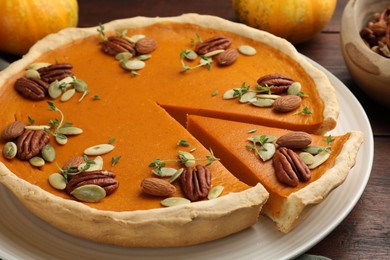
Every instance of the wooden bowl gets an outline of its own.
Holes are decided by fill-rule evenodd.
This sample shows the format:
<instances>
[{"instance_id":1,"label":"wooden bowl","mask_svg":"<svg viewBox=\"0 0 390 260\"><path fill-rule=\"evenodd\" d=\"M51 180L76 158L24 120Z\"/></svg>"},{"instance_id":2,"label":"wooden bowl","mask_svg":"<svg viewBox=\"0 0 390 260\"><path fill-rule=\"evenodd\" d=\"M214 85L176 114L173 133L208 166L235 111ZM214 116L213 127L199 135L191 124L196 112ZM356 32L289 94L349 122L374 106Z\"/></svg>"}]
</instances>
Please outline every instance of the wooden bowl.
<instances>
[{"instance_id":1,"label":"wooden bowl","mask_svg":"<svg viewBox=\"0 0 390 260\"><path fill-rule=\"evenodd\" d=\"M390 59L384 57L376 53L366 46L360 35L360 31L365 27L375 12L382 12L389 5L389 1L369 0L350 0L344 10L341 23L341 40L343 56L347 66L353 78L360 88L370 97L386 107L390 107Z\"/></svg>"}]
</instances>

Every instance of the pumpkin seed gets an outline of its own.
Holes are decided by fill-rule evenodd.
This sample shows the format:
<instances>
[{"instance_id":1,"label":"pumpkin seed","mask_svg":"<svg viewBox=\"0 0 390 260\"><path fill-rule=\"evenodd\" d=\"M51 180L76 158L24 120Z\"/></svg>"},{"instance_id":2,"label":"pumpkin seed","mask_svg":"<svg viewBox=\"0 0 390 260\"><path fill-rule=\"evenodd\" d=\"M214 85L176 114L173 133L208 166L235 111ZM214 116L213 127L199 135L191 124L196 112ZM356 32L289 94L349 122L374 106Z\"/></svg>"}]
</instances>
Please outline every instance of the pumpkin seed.
<instances>
[{"instance_id":1,"label":"pumpkin seed","mask_svg":"<svg viewBox=\"0 0 390 260\"><path fill-rule=\"evenodd\" d=\"M85 170L86 172L102 170L103 168L103 158L101 156L97 156L93 161L95 162L94 164L90 164L89 168ZM82 170L86 165L86 163L83 163L78 166L78 170Z\"/></svg>"},{"instance_id":2,"label":"pumpkin seed","mask_svg":"<svg viewBox=\"0 0 390 260\"><path fill-rule=\"evenodd\" d=\"M158 176L163 177L170 177L174 175L177 171L177 169L168 167L162 167L158 173L156 170L152 170L152 172Z\"/></svg>"},{"instance_id":3,"label":"pumpkin seed","mask_svg":"<svg viewBox=\"0 0 390 260\"><path fill-rule=\"evenodd\" d=\"M314 156L310 153L306 152L302 152L300 153L299 154L299 155L302 160L306 165L310 165L313 164L314 160Z\"/></svg>"},{"instance_id":4,"label":"pumpkin seed","mask_svg":"<svg viewBox=\"0 0 390 260\"><path fill-rule=\"evenodd\" d=\"M34 156L36 157L32 157L29 161L32 166L37 167L41 167L45 165L45 163L44 159L38 156Z\"/></svg>"},{"instance_id":5,"label":"pumpkin seed","mask_svg":"<svg viewBox=\"0 0 390 260\"><path fill-rule=\"evenodd\" d=\"M49 180L49 184L54 188L59 190L63 190L65 189L67 184L65 179L64 176L58 173L54 173L50 175L48 179Z\"/></svg>"},{"instance_id":6,"label":"pumpkin seed","mask_svg":"<svg viewBox=\"0 0 390 260\"><path fill-rule=\"evenodd\" d=\"M27 71L26 69L25 76L25 77L29 78L33 78L40 79L40 75L38 71L34 69L28 69Z\"/></svg>"},{"instance_id":7,"label":"pumpkin seed","mask_svg":"<svg viewBox=\"0 0 390 260\"><path fill-rule=\"evenodd\" d=\"M78 187L71 192L71 195L78 199L79 200L85 202L97 202L106 197L106 191L101 187L97 185L89 184L85 185L83 185L79 187Z\"/></svg>"},{"instance_id":8,"label":"pumpkin seed","mask_svg":"<svg viewBox=\"0 0 390 260\"><path fill-rule=\"evenodd\" d=\"M191 153L182 151L179 151L179 156L182 161L183 161L185 166L190 167L194 167L196 163L195 162L195 158Z\"/></svg>"},{"instance_id":9,"label":"pumpkin seed","mask_svg":"<svg viewBox=\"0 0 390 260\"><path fill-rule=\"evenodd\" d=\"M259 155L263 161L266 161L272 158L275 152L276 148L274 144L272 143L266 143L264 144L263 144L260 150Z\"/></svg>"},{"instance_id":10,"label":"pumpkin seed","mask_svg":"<svg viewBox=\"0 0 390 260\"><path fill-rule=\"evenodd\" d=\"M174 181L180 177L184 170L184 168L181 168L179 169L173 174L169 180L169 183L173 183Z\"/></svg>"},{"instance_id":11,"label":"pumpkin seed","mask_svg":"<svg viewBox=\"0 0 390 260\"><path fill-rule=\"evenodd\" d=\"M323 163L329 158L330 154L330 153L323 151L314 156L314 162L308 166L309 169L313 169L317 167Z\"/></svg>"},{"instance_id":12,"label":"pumpkin seed","mask_svg":"<svg viewBox=\"0 0 390 260\"><path fill-rule=\"evenodd\" d=\"M242 95L239 101L241 103L247 103L251 100L256 96L256 92L255 92L249 91L251 92L247 92Z\"/></svg>"},{"instance_id":13,"label":"pumpkin seed","mask_svg":"<svg viewBox=\"0 0 390 260\"><path fill-rule=\"evenodd\" d=\"M78 135L84 132L83 131L81 128L75 127L62 127L58 129L57 132L58 133L65 135Z\"/></svg>"},{"instance_id":14,"label":"pumpkin seed","mask_svg":"<svg viewBox=\"0 0 390 260\"><path fill-rule=\"evenodd\" d=\"M168 207L180 205L189 204L191 203L191 201L185 198L179 197L170 197L165 199L160 202L162 206Z\"/></svg>"},{"instance_id":15,"label":"pumpkin seed","mask_svg":"<svg viewBox=\"0 0 390 260\"><path fill-rule=\"evenodd\" d=\"M121 63L120 63L122 67L123 68L127 70L131 70L131 71L135 70L139 70L145 67L145 62L144 62L140 60L135 59L133 60L125 61L121 61Z\"/></svg>"},{"instance_id":16,"label":"pumpkin seed","mask_svg":"<svg viewBox=\"0 0 390 260\"><path fill-rule=\"evenodd\" d=\"M75 79L75 77L73 76L68 76L64 78L59 81L59 84L62 85L71 85L71 83L73 83Z\"/></svg>"},{"instance_id":17,"label":"pumpkin seed","mask_svg":"<svg viewBox=\"0 0 390 260\"><path fill-rule=\"evenodd\" d=\"M239 88L235 88L233 89L227 90L223 95L223 99L230 99L237 98L236 91L240 89Z\"/></svg>"},{"instance_id":18,"label":"pumpkin seed","mask_svg":"<svg viewBox=\"0 0 390 260\"><path fill-rule=\"evenodd\" d=\"M60 101L65 102L71 99L74 95L76 91L75 89L70 89L66 91L62 94L62 95L60 99Z\"/></svg>"},{"instance_id":19,"label":"pumpkin seed","mask_svg":"<svg viewBox=\"0 0 390 260\"><path fill-rule=\"evenodd\" d=\"M37 130L41 130L50 129L50 126L46 125L28 125L24 127L27 130L32 130L36 131Z\"/></svg>"},{"instance_id":20,"label":"pumpkin seed","mask_svg":"<svg viewBox=\"0 0 390 260\"><path fill-rule=\"evenodd\" d=\"M65 135L59 134L58 133L55 137L56 142L61 145L65 145L68 141L68 139Z\"/></svg>"},{"instance_id":21,"label":"pumpkin seed","mask_svg":"<svg viewBox=\"0 0 390 260\"><path fill-rule=\"evenodd\" d=\"M116 54L115 58L120 61L126 61L132 58L134 56L129 52L121 52L117 54Z\"/></svg>"},{"instance_id":22,"label":"pumpkin seed","mask_svg":"<svg viewBox=\"0 0 390 260\"><path fill-rule=\"evenodd\" d=\"M219 54L225 51L222 49L218 49L220 50L215 50L207 53L203 55L206 57L211 57Z\"/></svg>"},{"instance_id":23,"label":"pumpkin seed","mask_svg":"<svg viewBox=\"0 0 390 260\"><path fill-rule=\"evenodd\" d=\"M209 190L208 196L207 196L209 200L214 199L220 196L224 188L222 185L217 185L219 186L215 186Z\"/></svg>"},{"instance_id":24,"label":"pumpkin seed","mask_svg":"<svg viewBox=\"0 0 390 260\"><path fill-rule=\"evenodd\" d=\"M192 50L185 50L184 54L185 58L189 60L193 60L197 59L198 56L196 52Z\"/></svg>"},{"instance_id":25,"label":"pumpkin seed","mask_svg":"<svg viewBox=\"0 0 390 260\"><path fill-rule=\"evenodd\" d=\"M17 147L15 143L13 142L8 142L4 145L3 150L3 156L7 159L12 159L16 156L17 152Z\"/></svg>"},{"instance_id":26,"label":"pumpkin seed","mask_svg":"<svg viewBox=\"0 0 390 260\"><path fill-rule=\"evenodd\" d=\"M276 99L280 97L280 95L272 94L259 94L255 97L266 99Z\"/></svg>"},{"instance_id":27,"label":"pumpkin seed","mask_svg":"<svg viewBox=\"0 0 390 260\"><path fill-rule=\"evenodd\" d=\"M251 46L247 45L242 45L238 47L238 51L242 54L248 56L252 56L256 54L257 53L256 49Z\"/></svg>"},{"instance_id":28,"label":"pumpkin seed","mask_svg":"<svg viewBox=\"0 0 390 260\"><path fill-rule=\"evenodd\" d=\"M301 91L301 84L298 82L293 82L289 87L287 90L287 94L290 95L299 95L299 94Z\"/></svg>"},{"instance_id":29,"label":"pumpkin seed","mask_svg":"<svg viewBox=\"0 0 390 260\"><path fill-rule=\"evenodd\" d=\"M144 36L146 35L139 34L135 34L137 35L133 35L129 37L128 36L124 36L125 39L132 43L136 43L139 40L146 37Z\"/></svg>"},{"instance_id":30,"label":"pumpkin seed","mask_svg":"<svg viewBox=\"0 0 390 260\"><path fill-rule=\"evenodd\" d=\"M111 144L100 144L88 148L84 150L84 153L85 155L94 156L105 154L112 151L115 147Z\"/></svg>"},{"instance_id":31,"label":"pumpkin seed","mask_svg":"<svg viewBox=\"0 0 390 260\"><path fill-rule=\"evenodd\" d=\"M322 146L317 146L311 145L313 146L308 146L303 149L304 151L309 153L313 155L315 155L321 152L322 150L323 152L326 148Z\"/></svg>"},{"instance_id":32,"label":"pumpkin seed","mask_svg":"<svg viewBox=\"0 0 390 260\"><path fill-rule=\"evenodd\" d=\"M52 64L49 63L37 62L38 63L33 63L28 66L28 69L32 69L37 70L41 68L46 67Z\"/></svg>"},{"instance_id":33,"label":"pumpkin seed","mask_svg":"<svg viewBox=\"0 0 390 260\"><path fill-rule=\"evenodd\" d=\"M255 99L250 100L252 101L248 101L253 105L259 107L271 107L275 101L274 99L267 99L261 98L257 98Z\"/></svg>"},{"instance_id":34,"label":"pumpkin seed","mask_svg":"<svg viewBox=\"0 0 390 260\"><path fill-rule=\"evenodd\" d=\"M88 87L88 84L84 81L79 79L75 79L72 83L71 81L71 85L75 88L77 92L83 92L87 91Z\"/></svg>"},{"instance_id":35,"label":"pumpkin seed","mask_svg":"<svg viewBox=\"0 0 390 260\"><path fill-rule=\"evenodd\" d=\"M63 93L61 87L60 89L60 84L58 80L56 80L50 84L48 89L48 93L51 98L55 99L57 98Z\"/></svg>"},{"instance_id":36,"label":"pumpkin seed","mask_svg":"<svg viewBox=\"0 0 390 260\"><path fill-rule=\"evenodd\" d=\"M44 145L41 151L41 154L44 160L48 162L53 162L56 156L56 153L54 147L49 144Z\"/></svg>"},{"instance_id":37,"label":"pumpkin seed","mask_svg":"<svg viewBox=\"0 0 390 260\"><path fill-rule=\"evenodd\" d=\"M145 54L137 56L137 59L142 61L150 59L152 57L151 54Z\"/></svg>"}]
</instances>

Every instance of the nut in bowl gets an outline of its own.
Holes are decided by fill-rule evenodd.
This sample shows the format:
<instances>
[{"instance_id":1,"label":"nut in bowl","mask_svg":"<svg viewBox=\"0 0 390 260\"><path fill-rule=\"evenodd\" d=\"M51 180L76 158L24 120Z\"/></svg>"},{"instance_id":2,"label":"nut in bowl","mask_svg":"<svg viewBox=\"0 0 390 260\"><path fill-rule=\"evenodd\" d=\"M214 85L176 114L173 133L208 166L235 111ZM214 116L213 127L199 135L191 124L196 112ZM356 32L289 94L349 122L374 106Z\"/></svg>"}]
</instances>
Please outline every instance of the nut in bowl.
<instances>
[{"instance_id":1,"label":"nut in bowl","mask_svg":"<svg viewBox=\"0 0 390 260\"><path fill-rule=\"evenodd\" d=\"M351 0L345 7L342 18L341 31L341 39L343 56L347 66L353 78L360 88L370 97L386 107L390 108L390 59L381 55L370 48L366 40L363 39L360 33L367 26L369 22L375 19L375 14L384 12L390 5L390 1L366 0ZM387 25L387 31L389 31L389 25ZM389 44L384 41L384 44Z\"/></svg>"}]
</instances>

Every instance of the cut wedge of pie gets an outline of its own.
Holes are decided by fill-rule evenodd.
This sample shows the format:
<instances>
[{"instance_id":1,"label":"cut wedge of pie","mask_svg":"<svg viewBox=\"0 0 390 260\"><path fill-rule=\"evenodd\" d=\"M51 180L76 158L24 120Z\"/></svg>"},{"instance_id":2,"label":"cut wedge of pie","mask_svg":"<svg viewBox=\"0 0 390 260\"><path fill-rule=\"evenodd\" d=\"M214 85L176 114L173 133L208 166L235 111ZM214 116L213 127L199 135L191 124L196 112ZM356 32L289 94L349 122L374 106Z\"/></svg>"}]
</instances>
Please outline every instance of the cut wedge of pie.
<instances>
[{"instance_id":1,"label":"cut wedge of pie","mask_svg":"<svg viewBox=\"0 0 390 260\"><path fill-rule=\"evenodd\" d=\"M271 193L266 209L271 217L288 208L283 202L288 193L277 196L268 183L258 184L260 178L250 171L242 171L241 166L246 164L246 160L230 161L225 150L233 144L226 144L225 149L211 139L209 144L201 130L207 127L193 124L199 117L189 117L189 131L185 129L187 114L222 119L214 124L221 122L231 129L236 121L312 133L325 133L335 127L339 111L335 91L326 76L314 67L287 42L270 34L215 17L189 14L178 17L164 18L150 18L140 17L114 21L98 27L82 29L67 29L47 37L38 43L20 60L12 64L0 74L0 109L5 112L0 119L2 135L0 167L0 182L9 188L36 215L65 232L94 241L124 246L145 247L161 247L191 245L217 239L247 228L256 223L260 210ZM351 133L337 141L332 156L351 147L357 148L361 140ZM334 180L323 177L317 180L315 176L308 187L319 183L330 188L335 186ZM320 173L334 168L337 164L325 163ZM284 87L286 80L299 88ZM171 176L165 176L167 171L175 176L182 173L177 180ZM348 166L353 166L354 156L350 156ZM301 184L293 194L306 189ZM341 172L345 176L350 168L345 167ZM185 205L166 206L184 201ZM142 182L148 178L155 178L150 183ZM295 221L286 221L288 228ZM165 182L158 185L156 178Z\"/></svg>"},{"instance_id":2,"label":"cut wedge of pie","mask_svg":"<svg viewBox=\"0 0 390 260\"><path fill-rule=\"evenodd\" d=\"M357 131L350 132L340 136L332 136L330 144L326 143L327 136L312 135L310 145L305 145L305 148L312 147L317 150L321 149L325 150L328 145L328 151L322 151L328 158L323 163L311 170L311 178L306 181L300 181L298 185L291 187L280 182L277 177L275 168L272 160L263 161L253 148L253 137L271 136L277 139L287 134L291 134L291 131L238 122L234 122L198 116L189 116L187 121L189 131L204 144L213 147L215 152L219 155L227 168L243 181L250 185L255 185L260 182L271 194L262 212L274 221L282 232L288 232L305 218L305 214L310 207L321 202L330 192L344 181L355 162L355 158L363 139L362 133ZM304 149L294 149L295 153L304 152Z\"/></svg>"}]
</instances>

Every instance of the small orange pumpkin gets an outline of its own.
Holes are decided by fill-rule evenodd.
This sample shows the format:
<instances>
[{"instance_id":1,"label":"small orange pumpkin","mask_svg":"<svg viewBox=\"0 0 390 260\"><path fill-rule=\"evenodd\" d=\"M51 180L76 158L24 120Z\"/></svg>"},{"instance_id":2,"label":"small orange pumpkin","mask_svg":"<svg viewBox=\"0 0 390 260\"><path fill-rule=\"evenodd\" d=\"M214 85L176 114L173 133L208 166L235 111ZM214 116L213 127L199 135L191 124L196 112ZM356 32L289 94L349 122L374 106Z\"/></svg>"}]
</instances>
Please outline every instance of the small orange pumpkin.
<instances>
[{"instance_id":1,"label":"small orange pumpkin","mask_svg":"<svg viewBox=\"0 0 390 260\"><path fill-rule=\"evenodd\" d=\"M6 52L11 54L20 55L25 54L34 43L47 35L58 31L66 27L73 27L77 26L78 18L78 5L77 0L1 0L0 5L0 51Z\"/></svg>"},{"instance_id":2,"label":"small orange pumpkin","mask_svg":"<svg viewBox=\"0 0 390 260\"><path fill-rule=\"evenodd\" d=\"M335 9L337 0L286 0L282 1L268 0L232 0L233 8L240 22L259 29L264 30L286 39L294 44L303 42L311 39L314 35L322 30L327 24L331 18Z\"/></svg>"}]
</instances>

